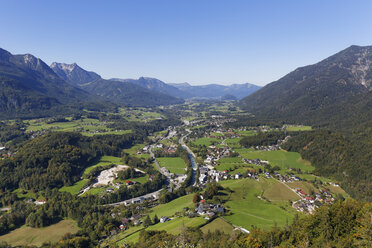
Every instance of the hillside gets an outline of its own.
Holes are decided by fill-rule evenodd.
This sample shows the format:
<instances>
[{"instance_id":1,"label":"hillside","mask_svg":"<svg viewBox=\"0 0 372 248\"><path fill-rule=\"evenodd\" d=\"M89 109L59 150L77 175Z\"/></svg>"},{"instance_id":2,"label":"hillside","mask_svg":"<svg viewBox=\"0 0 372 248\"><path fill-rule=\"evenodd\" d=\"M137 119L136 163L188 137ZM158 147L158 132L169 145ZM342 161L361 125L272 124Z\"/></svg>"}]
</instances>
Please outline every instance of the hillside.
<instances>
[{"instance_id":1,"label":"hillside","mask_svg":"<svg viewBox=\"0 0 372 248\"><path fill-rule=\"evenodd\" d=\"M80 89L74 87L60 78L40 59L29 54L23 55L13 55L5 50L0 49L0 117L27 117L44 116L48 115L74 111L77 107L70 106L80 102L78 109L82 107L82 103L95 102L98 100L93 98L87 93Z\"/></svg>"},{"instance_id":2,"label":"hillside","mask_svg":"<svg viewBox=\"0 0 372 248\"><path fill-rule=\"evenodd\" d=\"M108 100L115 103L120 104L127 106L151 106L166 105L183 103L183 100L166 94L150 90L135 84L128 82L122 82L110 80L100 79L86 84L80 85L80 88L92 94L97 95L103 97Z\"/></svg>"},{"instance_id":3,"label":"hillside","mask_svg":"<svg viewBox=\"0 0 372 248\"><path fill-rule=\"evenodd\" d=\"M371 126L372 114L372 70L369 66L372 62L372 47L364 47L352 46L316 64L297 69L277 81L266 86L259 91L247 97L241 101L242 107L256 115L257 119L274 119L309 124L316 127L333 131L318 130L302 134L290 140L286 145L288 150L298 152L305 158L311 161L316 167L316 172L320 175L334 178L340 182L353 197L370 200L372 190L370 184L371 153L370 149L372 132Z\"/></svg>"},{"instance_id":4,"label":"hillside","mask_svg":"<svg viewBox=\"0 0 372 248\"><path fill-rule=\"evenodd\" d=\"M369 91L372 87L372 69L370 66L372 63L372 46L363 47L357 46L352 46L316 64L298 68L277 81L271 83L241 101L241 107L260 117L265 117L298 120L309 120L314 113L318 111L323 111L332 105L339 104L346 101L352 97Z\"/></svg>"},{"instance_id":5,"label":"hillside","mask_svg":"<svg viewBox=\"0 0 372 248\"><path fill-rule=\"evenodd\" d=\"M80 84L88 83L101 78L101 76L94 72L87 71L83 69L75 63L71 64L69 64L53 62L50 67L56 74L67 82L77 86Z\"/></svg>"}]
</instances>

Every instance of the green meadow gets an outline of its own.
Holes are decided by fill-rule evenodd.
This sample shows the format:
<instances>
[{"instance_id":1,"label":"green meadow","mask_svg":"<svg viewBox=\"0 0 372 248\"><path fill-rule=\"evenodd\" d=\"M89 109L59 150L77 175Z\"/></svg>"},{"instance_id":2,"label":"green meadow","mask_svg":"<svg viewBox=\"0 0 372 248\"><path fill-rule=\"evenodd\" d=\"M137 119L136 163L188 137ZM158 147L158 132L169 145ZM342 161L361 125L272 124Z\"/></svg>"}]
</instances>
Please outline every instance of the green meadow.
<instances>
[{"instance_id":1,"label":"green meadow","mask_svg":"<svg viewBox=\"0 0 372 248\"><path fill-rule=\"evenodd\" d=\"M150 231L151 230L155 230L159 231L163 230L166 231L171 234L175 235L180 234L183 227L185 228L192 227L198 227L204 224L207 221L202 217L189 218L185 217L178 217L164 223L159 223L155 225L150 226L144 230ZM121 245L125 243L134 243L138 242L140 232L137 231L131 235L128 236L124 239L118 242L116 243L120 245Z\"/></svg>"},{"instance_id":2,"label":"green meadow","mask_svg":"<svg viewBox=\"0 0 372 248\"><path fill-rule=\"evenodd\" d=\"M83 177L89 175L89 174L94 168L108 165L113 164L123 164L123 161L122 163L121 158L112 156L102 156L98 162L87 168L85 170L83 173Z\"/></svg>"},{"instance_id":3,"label":"green meadow","mask_svg":"<svg viewBox=\"0 0 372 248\"><path fill-rule=\"evenodd\" d=\"M202 232L205 233L219 231L230 235L232 234L234 229L232 225L227 222L227 221L220 217L213 220L213 221L205 225L201 228Z\"/></svg>"},{"instance_id":4,"label":"green meadow","mask_svg":"<svg viewBox=\"0 0 372 248\"><path fill-rule=\"evenodd\" d=\"M165 216L169 217L172 216L178 212L182 212L184 208L189 207L187 208L192 208L194 205L192 201L194 195L190 194L178 198L170 202L165 204L161 204L151 209L150 216L152 219L156 214L160 219L160 217Z\"/></svg>"},{"instance_id":5,"label":"green meadow","mask_svg":"<svg viewBox=\"0 0 372 248\"><path fill-rule=\"evenodd\" d=\"M240 143L239 143L242 138L230 138L225 140L225 145L226 143L229 147L234 149L235 148L239 148L241 147Z\"/></svg>"},{"instance_id":6,"label":"green meadow","mask_svg":"<svg viewBox=\"0 0 372 248\"><path fill-rule=\"evenodd\" d=\"M242 150L235 150L243 157L247 159L259 159L269 161L272 166L278 166L283 170L291 168L298 168L305 172L310 172L315 169L310 162L302 159L299 153L293 152L288 152L283 150L271 151L249 151L245 152L243 148Z\"/></svg>"},{"instance_id":7,"label":"green meadow","mask_svg":"<svg viewBox=\"0 0 372 248\"><path fill-rule=\"evenodd\" d=\"M161 167L166 167L171 173L178 174L184 174L186 173L185 168L186 168L186 164L182 158L178 157L159 157L161 158L156 158L156 159L159 163Z\"/></svg>"},{"instance_id":8,"label":"green meadow","mask_svg":"<svg viewBox=\"0 0 372 248\"><path fill-rule=\"evenodd\" d=\"M44 228L34 228L26 226L23 226L14 230L7 234L0 236L0 240L4 241L13 246L40 246L46 242L56 242L60 240L64 234L69 233L75 233L79 231L75 221L71 220L62 220L62 221Z\"/></svg>"},{"instance_id":9,"label":"green meadow","mask_svg":"<svg viewBox=\"0 0 372 248\"><path fill-rule=\"evenodd\" d=\"M287 126L286 129L288 131L311 131L312 129L312 127L310 126Z\"/></svg>"},{"instance_id":10,"label":"green meadow","mask_svg":"<svg viewBox=\"0 0 372 248\"><path fill-rule=\"evenodd\" d=\"M262 195L266 197L273 197L274 193L270 192L278 186L275 180L268 180L261 177L259 181L248 179L233 180L221 181L221 185L224 187L228 187L234 191L227 198L225 205L231 212L232 214L224 218L236 226L240 226L249 230L254 226L267 229L272 227L276 224L279 226L285 226L287 219L289 223L293 218L295 211L288 203L288 200L294 199L295 196L291 195L291 190L287 188L281 188L280 191L287 191L280 193L280 199L271 199L276 201L274 202L268 202L257 197Z\"/></svg>"},{"instance_id":11,"label":"green meadow","mask_svg":"<svg viewBox=\"0 0 372 248\"><path fill-rule=\"evenodd\" d=\"M117 131L113 129L107 127L108 123L99 121L98 119L84 118L76 120L72 120L72 118L66 118L66 121L49 123L47 119L41 119L27 120L23 122L28 125L26 131L30 132L33 131L50 130L54 131L75 132L79 132L85 136L104 135L110 134L121 135L133 132L130 130L123 130Z\"/></svg>"},{"instance_id":12,"label":"green meadow","mask_svg":"<svg viewBox=\"0 0 372 248\"><path fill-rule=\"evenodd\" d=\"M69 186L65 186L59 189L60 192L68 192L74 195L78 194L88 182L90 180L86 179L82 179L74 184L75 185Z\"/></svg>"},{"instance_id":13,"label":"green meadow","mask_svg":"<svg viewBox=\"0 0 372 248\"><path fill-rule=\"evenodd\" d=\"M195 145L205 146L207 147L211 145L212 145L212 143L220 144L222 140L215 138L210 138L204 137L202 138L197 139L192 143Z\"/></svg>"},{"instance_id":14,"label":"green meadow","mask_svg":"<svg viewBox=\"0 0 372 248\"><path fill-rule=\"evenodd\" d=\"M257 132L253 130L240 131L238 130L236 131L235 132L235 133L240 135L243 136L251 136L256 135Z\"/></svg>"}]
</instances>

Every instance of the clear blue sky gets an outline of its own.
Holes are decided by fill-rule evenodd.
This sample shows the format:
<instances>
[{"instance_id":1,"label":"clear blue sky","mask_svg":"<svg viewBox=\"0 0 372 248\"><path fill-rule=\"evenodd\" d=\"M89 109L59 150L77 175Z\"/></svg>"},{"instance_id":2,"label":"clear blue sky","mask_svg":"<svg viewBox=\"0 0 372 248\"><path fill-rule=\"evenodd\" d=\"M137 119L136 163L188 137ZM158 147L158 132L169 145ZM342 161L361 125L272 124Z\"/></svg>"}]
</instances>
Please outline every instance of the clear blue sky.
<instances>
[{"instance_id":1,"label":"clear blue sky","mask_svg":"<svg viewBox=\"0 0 372 248\"><path fill-rule=\"evenodd\" d=\"M30 53L42 59L49 64L54 61L69 63L75 62L84 68L98 73L104 77L135 78L142 76L155 77L169 83L187 82L194 84L219 83L223 84L248 82L263 85L279 78L298 67L317 62L353 44L360 45L372 45L372 1L312 0L275 0L271 1L197 0L141 0L121 1L63 0L59 1L1 0L0 5L0 46L14 54Z\"/></svg>"}]
</instances>

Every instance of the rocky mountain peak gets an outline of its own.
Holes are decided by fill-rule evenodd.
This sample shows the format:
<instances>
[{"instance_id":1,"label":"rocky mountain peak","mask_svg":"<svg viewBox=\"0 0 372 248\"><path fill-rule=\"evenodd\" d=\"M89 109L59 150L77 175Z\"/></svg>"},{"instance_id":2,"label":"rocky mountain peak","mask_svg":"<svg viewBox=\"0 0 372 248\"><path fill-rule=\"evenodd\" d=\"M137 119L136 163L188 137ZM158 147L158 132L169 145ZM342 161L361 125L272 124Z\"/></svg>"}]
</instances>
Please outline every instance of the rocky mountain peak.
<instances>
[{"instance_id":1,"label":"rocky mountain peak","mask_svg":"<svg viewBox=\"0 0 372 248\"><path fill-rule=\"evenodd\" d=\"M51 69L60 77L70 83L74 85L88 83L101 78L99 75L93 72L90 72L83 69L75 63L71 64L53 62L50 66Z\"/></svg>"}]
</instances>

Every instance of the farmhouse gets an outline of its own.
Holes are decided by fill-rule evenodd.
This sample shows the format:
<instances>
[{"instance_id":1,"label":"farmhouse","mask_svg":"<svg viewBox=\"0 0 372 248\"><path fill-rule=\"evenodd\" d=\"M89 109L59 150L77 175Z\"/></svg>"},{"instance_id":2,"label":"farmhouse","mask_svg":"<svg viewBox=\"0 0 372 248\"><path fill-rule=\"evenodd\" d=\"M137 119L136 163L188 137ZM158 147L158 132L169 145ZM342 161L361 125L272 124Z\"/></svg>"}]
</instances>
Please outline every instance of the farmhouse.
<instances>
[{"instance_id":1,"label":"farmhouse","mask_svg":"<svg viewBox=\"0 0 372 248\"><path fill-rule=\"evenodd\" d=\"M162 216L160 219L160 223L164 223L170 220L170 219L165 216Z\"/></svg>"}]
</instances>

